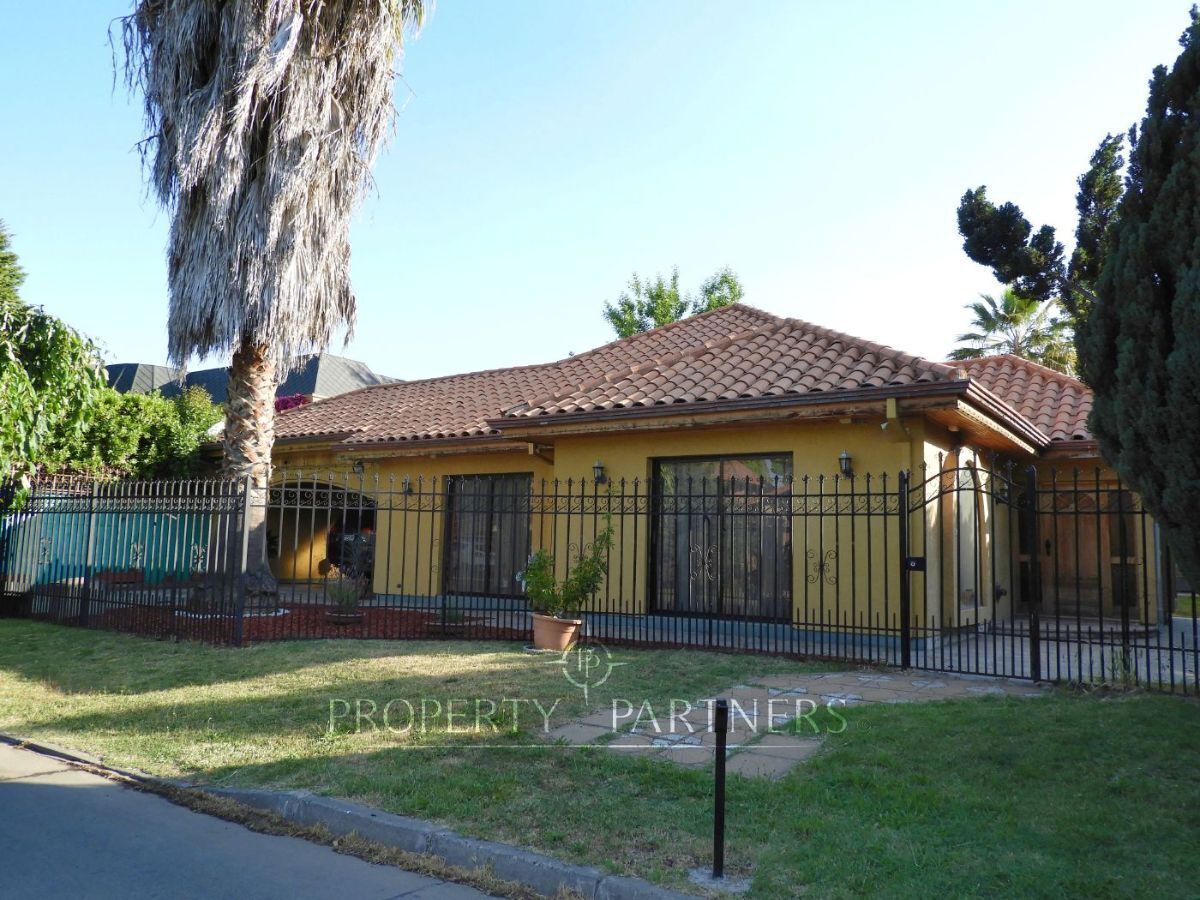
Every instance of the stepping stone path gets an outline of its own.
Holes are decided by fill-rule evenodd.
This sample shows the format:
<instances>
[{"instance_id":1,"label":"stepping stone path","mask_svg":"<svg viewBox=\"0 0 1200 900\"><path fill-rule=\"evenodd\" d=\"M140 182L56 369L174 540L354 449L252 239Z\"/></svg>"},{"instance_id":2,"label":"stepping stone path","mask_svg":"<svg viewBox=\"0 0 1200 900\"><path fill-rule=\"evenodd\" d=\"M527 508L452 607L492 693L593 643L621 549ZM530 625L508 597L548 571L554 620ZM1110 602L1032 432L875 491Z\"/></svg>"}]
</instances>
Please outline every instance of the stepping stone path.
<instances>
[{"instance_id":1,"label":"stepping stone path","mask_svg":"<svg viewBox=\"0 0 1200 900\"><path fill-rule=\"evenodd\" d=\"M988 677L905 672L846 671L840 672L761 677L733 687L718 695L730 701L730 729L727 739L727 772L750 777L780 778L820 749L825 733L843 729L845 708L872 703L910 703L985 696L1041 697L1048 691L1027 681ZM712 697L669 708L650 706L623 716L607 708L549 731L548 738L574 745L601 745L611 752L650 757L693 768L704 768L712 763L717 738L711 723Z\"/></svg>"}]
</instances>

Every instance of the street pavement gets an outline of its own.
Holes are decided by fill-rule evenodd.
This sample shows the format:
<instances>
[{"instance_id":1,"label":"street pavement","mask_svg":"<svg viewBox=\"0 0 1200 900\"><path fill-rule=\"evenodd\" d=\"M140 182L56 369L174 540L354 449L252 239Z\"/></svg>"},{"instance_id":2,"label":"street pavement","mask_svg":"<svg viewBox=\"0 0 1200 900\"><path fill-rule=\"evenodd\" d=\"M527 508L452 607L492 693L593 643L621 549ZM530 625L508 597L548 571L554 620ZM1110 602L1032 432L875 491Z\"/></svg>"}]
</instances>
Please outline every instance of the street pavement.
<instances>
[{"instance_id":1,"label":"street pavement","mask_svg":"<svg viewBox=\"0 0 1200 900\"><path fill-rule=\"evenodd\" d=\"M364 898L368 900L474 900L489 896L472 888L335 853L331 848L295 838L259 834L230 822L191 811L152 794L137 791L39 754L0 744L0 897L9 898L96 900L136 898L237 898L241 900L315 900L319 898Z\"/></svg>"}]
</instances>

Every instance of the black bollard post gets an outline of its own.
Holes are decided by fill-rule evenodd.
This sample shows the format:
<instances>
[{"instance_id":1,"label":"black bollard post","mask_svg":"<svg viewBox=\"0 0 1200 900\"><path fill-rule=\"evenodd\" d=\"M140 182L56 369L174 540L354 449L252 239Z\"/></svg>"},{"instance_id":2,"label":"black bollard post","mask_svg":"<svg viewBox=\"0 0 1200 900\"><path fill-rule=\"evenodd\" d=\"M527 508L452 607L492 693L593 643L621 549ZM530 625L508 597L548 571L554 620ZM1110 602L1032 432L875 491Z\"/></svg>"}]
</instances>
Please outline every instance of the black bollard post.
<instances>
[{"instance_id":1,"label":"black bollard post","mask_svg":"<svg viewBox=\"0 0 1200 900\"><path fill-rule=\"evenodd\" d=\"M723 879L725 832L725 793L726 753L729 712L728 700L718 699L715 705L715 714L714 727L716 731L716 738L714 764L714 821L713 844L713 864L712 875L714 880Z\"/></svg>"}]
</instances>

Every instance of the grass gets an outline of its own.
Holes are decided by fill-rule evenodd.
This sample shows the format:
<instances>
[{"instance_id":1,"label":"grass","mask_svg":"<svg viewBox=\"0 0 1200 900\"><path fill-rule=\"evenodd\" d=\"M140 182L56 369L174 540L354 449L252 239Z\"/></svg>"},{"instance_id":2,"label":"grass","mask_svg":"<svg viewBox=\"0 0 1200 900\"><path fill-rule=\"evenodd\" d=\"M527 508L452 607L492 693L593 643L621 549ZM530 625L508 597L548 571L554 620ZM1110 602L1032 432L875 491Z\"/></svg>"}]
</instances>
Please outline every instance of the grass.
<instances>
[{"instance_id":1,"label":"grass","mask_svg":"<svg viewBox=\"0 0 1200 900\"><path fill-rule=\"evenodd\" d=\"M295 642L236 650L160 642L18 621L0 623L0 730L101 753L109 763L210 782L315 790L446 823L468 833L680 886L687 869L708 863L712 774L593 749L528 748L539 718L497 716L497 732L449 734L443 729L403 734L328 726L329 699L451 698L562 698L551 720L562 722L588 708L556 667L509 644L445 642ZM780 782L730 778L728 868L754 877L754 896L1117 895L1187 896L1193 894L1194 838L1200 831L1200 712L1194 701L1144 694L1074 694L1063 691L1034 701L992 697L918 705L848 709L846 731L828 737L823 752ZM613 651L621 665L591 696L591 707L604 707L611 697L696 699L751 677L805 669L798 663L768 658L680 651Z\"/></svg>"},{"instance_id":2,"label":"grass","mask_svg":"<svg viewBox=\"0 0 1200 900\"><path fill-rule=\"evenodd\" d=\"M1200 595L1192 593L1180 593L1176 595L1176 601L1174 611L1175 616L1194 619L1200 617Z\"/></svg>"}]
</instances>

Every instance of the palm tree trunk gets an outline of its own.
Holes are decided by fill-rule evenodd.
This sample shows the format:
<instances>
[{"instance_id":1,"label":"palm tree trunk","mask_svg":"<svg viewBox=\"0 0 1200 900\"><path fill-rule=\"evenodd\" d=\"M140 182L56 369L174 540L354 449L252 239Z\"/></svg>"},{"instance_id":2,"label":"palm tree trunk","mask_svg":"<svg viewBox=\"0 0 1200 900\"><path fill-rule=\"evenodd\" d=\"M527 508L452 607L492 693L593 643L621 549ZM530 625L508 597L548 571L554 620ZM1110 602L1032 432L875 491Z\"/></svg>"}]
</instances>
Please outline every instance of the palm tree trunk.
<instances>
[{"instance_id":1,"label":"palm tree trunk","mask_svg":"<svg viewBox=\"0 0 1200 900\"><path fill-rule=\"evenodd\" d=\"M239 579L239 592L244 596L247 607L276 606L278 587L268 565L267 517L268 489L271 455L274 438L275 394L278 382L276 368L267 346L244 339L233 355L228 380L224 442L224 475L247 480L250 493L246 509L246 566Z\"/></svg>"}]
</instances>

